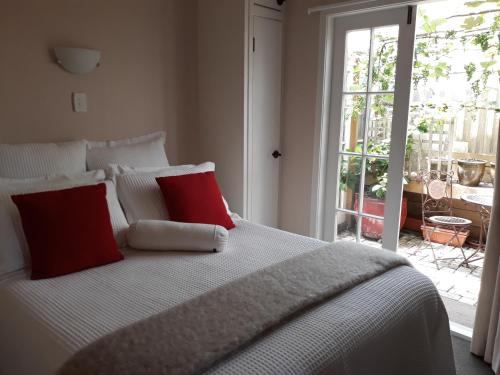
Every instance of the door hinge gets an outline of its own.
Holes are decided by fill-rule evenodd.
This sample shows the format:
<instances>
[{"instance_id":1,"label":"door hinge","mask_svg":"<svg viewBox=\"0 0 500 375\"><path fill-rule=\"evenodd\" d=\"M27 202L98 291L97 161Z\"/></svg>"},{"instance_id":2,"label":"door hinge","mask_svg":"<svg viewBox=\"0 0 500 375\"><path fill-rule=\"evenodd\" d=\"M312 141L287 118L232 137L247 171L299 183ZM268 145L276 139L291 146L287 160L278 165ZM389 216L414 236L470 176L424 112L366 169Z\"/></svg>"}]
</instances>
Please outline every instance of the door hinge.
<instances>
[{"instance_id":1,"label":"door hinge","mask_svg":"<svg viewBox=\"0 0 500 375\"><path fill-rule=\"evenodd\" d=\"M410 25L412 24L413 16L413 6L408 6L407 19L407 24Z\"/></svg>"},{"instance_id":2,"label":"door hinge","mask_svg":"<svg viewBox=\"0 0 500 375\"><path fill-rule=\"evenodd\" d=\"M254 53L255 51L255 37L253 37L253 42L252 40L253 45L252 48Z\"/></svg>"}]
</instances>

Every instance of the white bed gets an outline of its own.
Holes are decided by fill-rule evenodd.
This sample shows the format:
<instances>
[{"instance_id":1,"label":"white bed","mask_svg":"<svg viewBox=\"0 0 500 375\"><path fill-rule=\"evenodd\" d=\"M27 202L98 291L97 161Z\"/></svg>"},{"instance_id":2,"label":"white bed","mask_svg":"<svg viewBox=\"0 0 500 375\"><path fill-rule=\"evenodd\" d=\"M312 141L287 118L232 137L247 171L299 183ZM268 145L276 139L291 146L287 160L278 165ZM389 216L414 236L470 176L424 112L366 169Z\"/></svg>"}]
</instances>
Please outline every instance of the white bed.
<instances>
[{"instance_id":1,"label":"white bed","mask_svg":"<svg viewBox=\"0 0 500 375\"><path fill-rule=\"evenodd\" d=\"M152 252L125 250L125 261L56 278L33 281L23 271L12 274L0 281L0 374L52 374L76 351L105 334L152 315L181 302L263 267L322 246L321 241L253 224L240 220L231 232L228 248L223 253ZM350 374L454 374L447 316L438 293L430 280L410 267L402 266L387 272L344 293L296 318L215 366L209 372L215 374L295 374L321 373Z\"/></svg>"}]
</instances>

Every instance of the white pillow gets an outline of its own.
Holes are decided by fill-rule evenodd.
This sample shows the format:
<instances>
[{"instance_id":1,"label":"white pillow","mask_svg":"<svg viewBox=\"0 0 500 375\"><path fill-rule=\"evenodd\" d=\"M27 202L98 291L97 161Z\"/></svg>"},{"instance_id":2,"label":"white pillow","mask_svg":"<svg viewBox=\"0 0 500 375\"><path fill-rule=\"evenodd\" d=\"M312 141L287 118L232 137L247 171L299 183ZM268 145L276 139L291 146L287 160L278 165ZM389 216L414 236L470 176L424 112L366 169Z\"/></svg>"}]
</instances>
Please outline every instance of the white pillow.
<instances>
[{"instance_id":1,"label":"white pillow","mask_svg":"<svg viewBox=\"0 0 500 375\"><path fill-rule=\"evenodd\" d=\"M20 215L15 205L11 199L11 195L35 193L35 192L59 190L73 187L103 183L102 178L100 181L90 174L84 174L80 180L73 179L67 180L63 180L59 177L49 180L26 182L20 181L7 184L0 184L0 275L18 270L23 268L29 264L29 252L27 243L24 234ZM107 199L111 222L116 241L119 247L125 246L126 242L126 232L128 228L128 224L122 211L118 201L114 184L110 181L104 181L107 189ZM99 175L103 176L105 172L101 171Z\"/></svg>"},{"instance_id":2,"label":"white pillow","mask_svg":"<svg viewBox=\"0 0 500 375\"><path fill-rule=\"evenodd\" d=\"M46 182L61 182L70 181L81 182L82 180L87 181L97 181L104 180L106 176L105 170L100 169L99 170L95 170L77 174L75 175L71 174L53 175L49 175L41 177L35 177L23 179L6 178L0 177L0 185L11 184L22 184Z\"/></svg>"},{"instance_id":3,"label":"white pillow","mask_svg":"<svg viewBox=\"0 0 500 375\"><path fill-rule=\"evenodd\" d=\"M166 167L169 165L165 150L165 144L166 136L165 132L159 132L148 135L134 138L115 141L87 141L87 166L89 170L98 169L106 169L109 164L120 164L129 165L135 167Z\"/></svg>"},{"instance_id":4,"label":"white pillow","mask_svg":"<svg viewBox=\"0 0 500 375\"><path fill-rule=\"evenodd\" d=\"M115 178L118 175L126 174L145 173L158 173L171 168L175 168L180 166L158 167L133 167L126 165L110 164L108 165L107 174L110 176ZM187 165L183 165L182 167L193 167L197 165L192 164Z\"/></svg>"},{"instance_id":5,"label":"white pillow","mask_svg":"<svg viewBox=\"0 0 500 375\"><path fill-rule=\"evenodd\" d=\"M152 133L140 136L129 138L116 140L94 141L87 141L87 147L90 149L101 147L110 147L123 146L135 144L148 142L153 140L162 139L165 143L166 135L166 131L158 131Z\"/></svg>"},{"instance_id":6,"label":"white pillow","mask_svg":"<svg viewBox=\"0 0 500 375\"><path fill-rule=\"evenodd\" d=\"M141 219L150 220L169 220L169 217L162 193L159 186L156 181L156 177L161 177L182 175L215 171L215 165L211 162L207 162L199 165L183 165L157 169L153 172L150 167L145 169L139 168L132 168L125 166L110 165L110 169L114 171L115 174L118 197L123 208L126 216L129 223L133 223ZM224 201L229 215L231 214L224 199Z\"/></svg>"},{"instance_id":7,"label":"white pillow","mask_svg":"<svg viewBox=\"0 0 500 375\"><path fill-rule=\"evenodd\" d=\"M130 246L136 249L153 250L164 250L205 251L222 252L226 247L228 242L229 234L228 230L222 226L211 224L183 223L170 221L154 220L139 220L131 225L127 233L127 239Z\"/></svg>"},{"instance_id":8,"label":"white pillow","mask_svg":"<svg viewBox=\"0 0 500 375\"><path fill-rule=\"evenodd\" d=\"M7 144L0 144L0 177L9 178L25 178L38 177L50 175L73 174L82 173L86 171L86 144L84 140L78 141L58 143L40 143L11 145Z\"/></svg>"}]
</instances>

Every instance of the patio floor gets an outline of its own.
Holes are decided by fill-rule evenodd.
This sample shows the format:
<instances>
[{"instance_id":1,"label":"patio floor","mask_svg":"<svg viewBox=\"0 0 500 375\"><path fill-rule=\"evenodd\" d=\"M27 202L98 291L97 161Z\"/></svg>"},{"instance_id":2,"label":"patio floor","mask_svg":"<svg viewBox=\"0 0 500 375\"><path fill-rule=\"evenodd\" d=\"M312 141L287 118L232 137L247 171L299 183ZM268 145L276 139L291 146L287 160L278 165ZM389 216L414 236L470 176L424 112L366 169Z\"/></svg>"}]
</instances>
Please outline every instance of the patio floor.
<instances>
[{"instance_id":1,"label":"patio floor","mask_svg":"<svg viewBox=\"0 0 500 375\"><path fill-rule=\"evenodd\" d=\"M420 246L423 241L422 237L417 233L402 230L400 236L400 240L398 253L408 258L415 268L430 278L435 284L447 306L450 317L453 318L453 315L464 315L464 319L456 319L463 320L464 325L469 326L473 319L479 293L480 283L483 266L483 260L477 260L470 264L470 268L464 267L458 267L462 258L459 248L444 245L434 244L436 251L436 256L439 258L461 257L456 260L449 260L437 261L441 269L438 270L433 260L433 256L430 248L426 248L425 243ZM339 239L344 240L355 240L352 232L345 231L339 234ZM463 246L467 256L472 255L476 249ZM374 244L374 241L380 247L380 241L375 241L362 238L361 243ZM451 300L449 305L446 301ZM451 311L459 309L455 312Z\"/></svg>"}]
</instances>

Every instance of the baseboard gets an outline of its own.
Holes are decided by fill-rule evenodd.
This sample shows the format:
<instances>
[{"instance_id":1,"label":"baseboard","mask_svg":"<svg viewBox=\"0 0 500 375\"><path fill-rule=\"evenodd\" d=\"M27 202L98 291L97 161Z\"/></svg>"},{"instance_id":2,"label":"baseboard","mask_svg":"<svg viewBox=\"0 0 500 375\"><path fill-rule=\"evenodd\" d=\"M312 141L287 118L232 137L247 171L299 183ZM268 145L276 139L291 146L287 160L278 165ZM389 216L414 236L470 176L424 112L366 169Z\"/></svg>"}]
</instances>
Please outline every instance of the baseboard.
<instances>
[{"instance_id":1,"label":"baseboard","mask_svg":"<svg viewBox=\"0 0 500 375\"><path fill-rule=\"evenodd\" d=\"M451 335L462 339L467 341L471 341L472 335L473 330L471 328L461 325L461 324L450 321L450 327Z\"/></svg>"}]
</instances>

